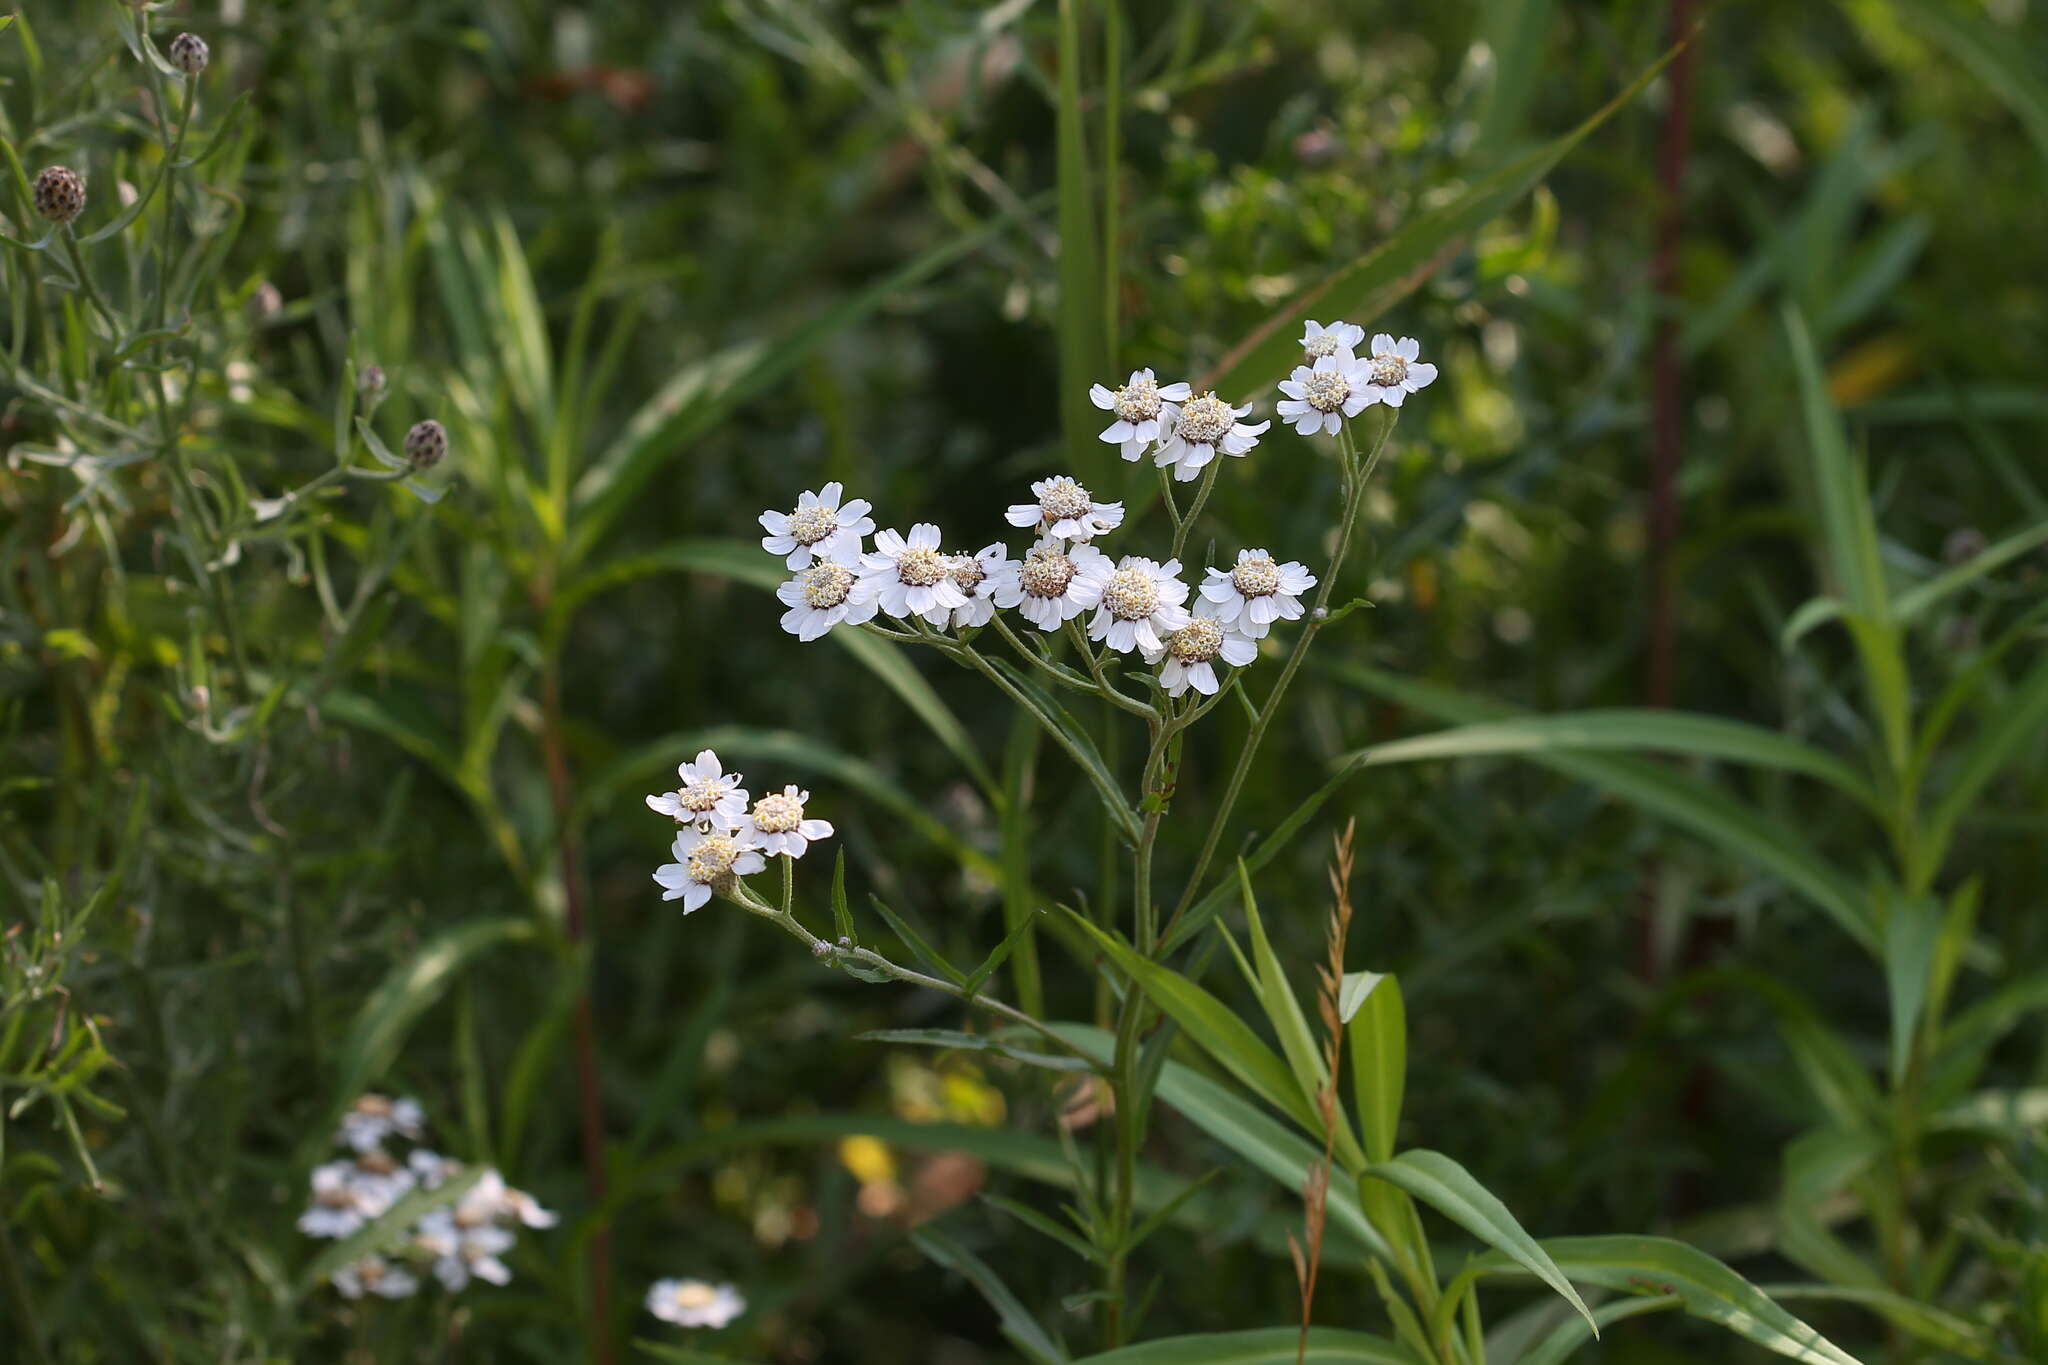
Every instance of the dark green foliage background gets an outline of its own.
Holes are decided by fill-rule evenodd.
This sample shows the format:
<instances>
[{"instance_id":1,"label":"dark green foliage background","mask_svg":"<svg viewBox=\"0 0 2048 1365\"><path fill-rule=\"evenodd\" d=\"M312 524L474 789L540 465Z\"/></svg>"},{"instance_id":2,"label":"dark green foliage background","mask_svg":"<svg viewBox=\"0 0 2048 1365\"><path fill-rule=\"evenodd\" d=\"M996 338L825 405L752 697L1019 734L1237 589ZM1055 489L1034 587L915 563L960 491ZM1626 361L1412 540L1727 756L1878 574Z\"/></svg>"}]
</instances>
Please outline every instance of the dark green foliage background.
<instances>
[{"instance_id":1,"label":"dark green foliage background","mask_svg":"<svg viewBox=\"0 0 2048 1365\"><path fill-rule=\"evenodd\" d=\"M802 780L839 830L855 905L877 891L967 963L1002 937L1001 888L956 846L998 854L998 828L957 759L843 650L796 644L758 588L708 571L639 576L583 606L562 642L564 732L581 799L611 1201L595 1220L582 1183L564 993L581 962L563 943L537 679L548 588L485 471L541 458L542 438L489 356L513 347L499 302L483 301L484 346L462 337L442 252L516 235L559 357L587 283L619 369L585 428L587 460L672 376L738 345L797 346L842 303L926 253L986 228L975 248L824 338L767 391L674 442L594 560L752 536L758 511L840 478L890 526L929 519L980 545L1029 480L1059 468L1053 5L288 0L178 15L214 42L213 99L251 92L245 227L216 286L224 356L189 446L271 494L324 470L327 415L351 343L394 377L380 431L455 411L454 492L432 508L364 486L330 504L334 556L426 518L336 679L292 693L254 739L217 745L181 719L189 644L228 667L163 536L172 508L160 470L126 469L82 536L69 472L14 460L0 479L0 926L30 921L47 876L74 905L122 870L65 980L117 1061L92 1084L126 1116L83 1116L97 1191L46 1104L5 1125L0 1211L60 1360L576 1359L589 1329L582 1240L602 1220L613 1246L615 1331L675 1342L636 1302L658 1275L729 1277L755 1306L706 1348L749 1361L1012 1361L984 1300L857 1206L827 1116L892 1114L891 1063L963 1073L964 1060L858 1040L864 1030L960 1024L954 1002L837 975L726 906L682 919L648 881L666 832L638 801L704 730L757 787ZM1805 311L1872 485L1889 568L1917 582L1965 530L1995 539L2048 517L2048 251L2042 243L2048 40L2040 4L1726 1L1703 35L1681 258L1686 395L1676 704L1856 751L1870 744L1843 636L1779 648L1780 626L1823 586L1805 444L1778 303ZM1322 934L1328 833L1359 822L1355 965L1402 973L1412 1046L1405 1132L1458 1157L1539 1234L1681 1230L1764 1282L1795 1277L1767 1248L1781 1146L1816 1118L1762 997L1695 974L1734 964L1795 982L1873 1072L1886 1058L1885 980L1809 907L1746 865L1537 767L1485 760L1368 770L1260 880L1261 901L1306 997ZM1372 603L1323 642L1240 807L1235 836L1271 828L1352 748L1436 726L1344 678L1359 663L1544 711L1643 701L1652 254L1659 83L1385 317L1444 368L1401 425L1369 523ZM1485 170L1578 122L1664 51L1663 5L1502 0L1448 5L1153 0L1125 5L1118 369L1200 374L1293 295ZM460 965L369 1083L425 1102L444 1151L487 1158L566 1219L522 1240L511 1287L370 1310L283 1292L312 1254L291 1226L373 990L438 934L502 918L535 926ZM1156 1238L1137 1258L1145 1336L1291 1323L1297 1302L1284 1250L1252 1232L1291 1226L1299 1203L1163 1112L1147 1158L1185 1176L1222 1164L1198 1228ZM27 5L58 127L26 128L20 34L0 34L0 92L25 164L80 164L105 194L141 136L126 58L102 5ZM1945 885L1981 878L1980 952L1957 989L1965 1000L2046 965L2048 742L2035 733L1964 825ZM1331 516L1328 455L1280 430L1225 472L1194 544L1262 544L1310 560ZM2044 1161L2038 1129L1988 1162L1960 1235L2017 1249L2007 1269L1942 1298L2043 1313ZM260 679L320 663L329 639L301 554L253 543L227 576ZM1919 688L1935 691L2041 597L2048 565L2038 550L1936 609L1909 637ZM1073 1343L1086 1342L1086 1270L978 1200L942 1221ZM1038 756L1031 879L1061 899L1097 882L1097 816L1063 757ZM513 867L472 798L395 734L459 736L478 655L512 680L508 725L482 765L484 807L524 852ZM1866 823L1801 786L1728 771L1730 789L1856 869L1882 858ZM1636 1363L1762 1359L1750 1343L1662 1318L1618 1326L1594 1358ZM1012 741L1009 714L969 676L916 660L997 772ZM1190 746L1176 805L1205 814L1244 728L1227 706ZM1936 1361L1856 1310L1814 1304L1808 1318L1867 1361ZM1048 1136L1058 1102L1042 1073L982 1062L1015 1130ZM1041 940L1051 1017L1093 1018L1101 989L1089 964ZM939 819L957 844L935 842L842 778L851 758ZM1369 1283L1333 1266L1317 1320L1381 1331ZM2048 1050L2024 1027L1999 1050L1988 1085L2048 1087ZM36 405L0 383L0 448L53 439ZM1168 822L1162 885L1177 896L1199 829ZM827 850L802 864L799 904L825 927ZM1988 37L1995 62L1967 60L1920 11ZM1057 1193L995 1170L988 1186L1056 1214ZM267 279L286 302L270 319L241 305ZM1123 478L1099 445L1083 453L1100 490Z\"/></svg>"}]
</instances>

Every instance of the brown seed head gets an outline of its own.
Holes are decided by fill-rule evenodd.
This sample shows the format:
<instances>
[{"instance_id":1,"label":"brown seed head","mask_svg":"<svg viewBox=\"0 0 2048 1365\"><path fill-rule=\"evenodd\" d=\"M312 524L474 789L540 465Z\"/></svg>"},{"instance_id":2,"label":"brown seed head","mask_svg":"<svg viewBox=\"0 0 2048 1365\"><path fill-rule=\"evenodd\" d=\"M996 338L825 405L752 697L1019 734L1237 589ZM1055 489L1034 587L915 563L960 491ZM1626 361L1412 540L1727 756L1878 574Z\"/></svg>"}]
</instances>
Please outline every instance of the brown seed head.
<instances>
[{"instance_id":1,"label":"brown seed head","mask_svg":"<svg viewBox=\"0 0 2048 1365\"><path fill-rule=\"evenodd\" d=\"M425 419L414 425L407 433L403 446L405 458L414 470L430 469L439 464L447 453L448 439L445 429L437 420Z\"/></svg>"},{"instance_id":2,"label":"brown seed head","mask_svg":"<svg viewBox=\"0 0 2048 1365\"><path fill-rule=\"evenodd\" d=\"M188 77L196 77L206 69L210 58L210 52L207 43L195 33L185 32L177 35L168 45L167 56L173 66Z\"/></svg>"},{"instance_id":3,"label":"brown seed head","mask_svg":"<svg viewBox=\"0 0 2048 1365\"><path fill-rule=\"evenodd\" d=\"M36 213L45 220L58 224L69 224L80 216L86 204L86 185L82 177L66 167L52 166L41 171L33 184L33 203Z\"/></svg>"}]
</instances>

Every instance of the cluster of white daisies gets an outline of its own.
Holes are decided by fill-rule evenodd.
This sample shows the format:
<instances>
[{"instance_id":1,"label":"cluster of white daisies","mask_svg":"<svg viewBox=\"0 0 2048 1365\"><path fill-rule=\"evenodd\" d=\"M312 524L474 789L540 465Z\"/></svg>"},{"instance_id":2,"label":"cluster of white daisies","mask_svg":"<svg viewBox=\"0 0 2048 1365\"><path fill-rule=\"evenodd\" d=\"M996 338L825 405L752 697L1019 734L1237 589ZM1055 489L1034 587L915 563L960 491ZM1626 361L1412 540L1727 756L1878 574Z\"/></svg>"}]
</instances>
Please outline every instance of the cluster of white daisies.
<instances>
[{"instance_id":1,"label":"cluster of white daisies","mask_svg":"<svg viewBox=\"0 0 2048 1365\"><path fill-rule=\"evenodd\" d=\"M1216 659L1237 667L1250 663L1273 622L1302 616L1301 596L1318 581L1302 564L1253 548L1241 550L1229 569L1208 567L1192 613L1180 563L1132 555L1113 561L1090 543L1122 524L1123 505L1099 502L1072 477L1060 476L1032 483L1033 501L1010 506L1006 520L1038 536L1018 559L999 541L973 551L945 552L939 527L918 522L906 533L877 529L867 500L846 498L839 482L802 493L794 510L762 513L763 546L795 573L778 588L784 629L809 642L842 624L863 624L879 614L953 631L985 626L1002 610L1014 609L1039 630L1051 631L1087 612L1087 637L1120 653L1139 652L1169 696L1217 693ZM1242 422L1251 412L1181 382L1161 385L1147 368L1114 390L1096 384L1090 398L1117 418L1100 436L1133 462L1151 448L1156 464L1189 481L1221 453L1242 458L1271 424ZM1307 361L1284 384L1277 414L1304 434L1338 431L1342 421L1380 402L1395 407L1436 377L1436 367L1419 361L1416 341L1379 334L1363 358L1356 351L1365 334L1352 323L1308 324L1302 342Z\"/></svg>"},{"instance_id":2,"label":"cluster of white daisies","mask_svg":"<svg viewBox=\"0 0 2048 1365\"><path fill-rule=\"evenodd\" d=\"M770 856L802 857L810 843L830 837L835 831L831 823L805 815L810 793L790 784L751 803L739 773L727 773L715 752L708 749L679 766L679 788L644 798L649 808L676 821L679 827L670 850L675 860L656 869L653 879L664 888L663 900L682 900L684 914L694 911L738 877L760 872Z\"/></svg>"},{"instance_id":3,"label":"cluster of white daisies","mask_svg":"<svg viewBox=\"0 0 2048 1365\"><path fill-rule=\"evenodd\" d=\"M489 1169L455 1201L425 1213L393 1250L366 1256L335 1271L331 1281L337 1291L351 1300L369 1294L387 1298L407 1298L420 1288L419 1269L427 1269L449 1292L460 1291L474 1278L502 1286L512 1273L500 1257L515 1244L514 1227L547 1228L558 1220L527 1194L506 1185L497 1170ZM417 1190L437 1188L466 1170L462 1163L416 1145L402 1161L387 1150L394 1137L418 1144L426 1131L419 1103L372 1093L359 1098L344 1117L338 1139L353 1155L318 1166L311 1175L311 1202L298 1220L298 1229L312 1238L348 1238L390 1211L402 1199Z\"/></svg>"}]
</instances>

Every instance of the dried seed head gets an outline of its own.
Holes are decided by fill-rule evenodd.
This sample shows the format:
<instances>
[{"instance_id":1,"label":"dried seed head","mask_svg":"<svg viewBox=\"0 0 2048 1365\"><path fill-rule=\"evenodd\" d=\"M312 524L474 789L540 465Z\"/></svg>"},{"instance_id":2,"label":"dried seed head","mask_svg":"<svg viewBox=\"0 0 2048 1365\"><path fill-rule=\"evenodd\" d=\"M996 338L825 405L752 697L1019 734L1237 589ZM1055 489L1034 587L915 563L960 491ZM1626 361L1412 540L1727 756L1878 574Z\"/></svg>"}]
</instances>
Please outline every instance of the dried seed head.
<instances>
[{"instance_id":1,"label":"dried seed head","mask_svg":"<svg viewBox=\"0 0 2048 1365\"><path fill-rule=\"evenodd\" d=\"M80 216L86 204L86 185L82 177L66 167L52 166L41 171L33 184L33 205L37 214L47 221L57 224L69 224Z\"/></svg>"},{"instance_id":2,"label":"dried seed head","mask_svg":"<svg viewBox=\"0 0 2048 1365\"><path fill-rule=\"evenodd\" d=\"M416 470L430 469L439 464L447 453L448 441L446 431L440 423L431 418L416 423L408 432L403 443L404 455L409 465Z\"/></svg>"},{"instance_id":3,"label":"dried seed head","mask_svg":"<svg viewBox=\"0 0 2048 1365\"><path fill-rule=\"evenodd\" d=\"M169 44L167 52L170 63L178 70L189 77L196 77L206 69L210 56L208 44L195 33L185 32L177 35Z\"/></svg>"},{"instance_id":4,"label":"dried seed head","mask_svg":"<svg viewBox=\"0 0 2048 1365\"><path fill-rule=\"evenodd\" d=\"M373 403L383 396L386 386L386 376L380 366L372 365L362 370L358 376L358 392L364 400Z\"/></svg>"}]
</instances>

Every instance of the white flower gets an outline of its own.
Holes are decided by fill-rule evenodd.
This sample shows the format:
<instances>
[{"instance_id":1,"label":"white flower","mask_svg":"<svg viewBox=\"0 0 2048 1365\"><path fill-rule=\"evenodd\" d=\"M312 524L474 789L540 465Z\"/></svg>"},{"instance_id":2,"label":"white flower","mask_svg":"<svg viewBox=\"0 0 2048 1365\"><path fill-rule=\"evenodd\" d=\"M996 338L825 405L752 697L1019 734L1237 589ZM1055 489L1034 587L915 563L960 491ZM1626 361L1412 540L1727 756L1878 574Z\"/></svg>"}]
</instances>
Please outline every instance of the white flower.
<instances>
[{"instance_id":1,"label":"white flower","mask_svg":"<svg viewBox=\"0 0 2048 1365\"><path fill-rule=\"evenodd\" d=\"M868 501L860 499L842 502L843 485L831 481L815 492L803 491L796 508L787 514L771 510L762 513L758 521L769 533L761 542L764 549L786 557L786 566L794 570L808 567L817 559L840 559L849 562L860 553L860 541L874 530Z\"/></svg>"},{"instance_id":2,"label":"white flower","mask_svg":"<svg viewBox=\"0 0 2048 1365\"><path fill-rule=\"evenodd\" d=\"M1093 501L1088 490L1070 477L1061 476L1034 482L1030 488L1037 502L1009 506L1005 520L1017 527L1038 530L1041 535L1070 542L1086 542L1115 528L1123 521L1124 511L1122 503L1098 503Z\"/></svg>"},{"instance_id":3,"label":"white flower","mask_svg":"<svg viewBox=\"0 0 2048 1365\"><path fill-rule=\"evenodd\" d=\"M950 580L966 600L954 608L933 608L925 618L932 624L941 628L959 629L986 625L993 619L997 605L994 596L996 587L1015 566L1002 543L990 543L977 552L960 552L948 557Z\"/></svg>"},{"instance_id":4,"label":"white flower","mask_svg":"<svg viewBox=\"0 0 2048 1365\"><path fill-rule=\"evenodd\" d=\"M993 602L1002 609L1019 608L1026 619L1043 631L1052 631L1100 601L1102 584L1113 570L1106 556L1087 543L1068 547L1053 537L1044 537L1036 542L1021 561L1008 561L993 581Z\"/></svg>"},{"instance_id":5,"label":"white flower","mask_svg":"<svg viewBox=\"0 0 2048 1365\"><path fill-rule=\"evenodd\" d=\"M378 1147L386 1137L395 1133L409 1139L417 1139L422 1133L423 1113L417 1101L409 1098L394 1101L380 1094L370 1093L360 1097L342 1119L341 1140L360 1152Z\"/></svg>"},{"instance_id":6,"label":"white flower","mask_svg":"<svg viewBox=\"0 0 2048 1365\"><path fill-rule=\"evenodd\" d=\"M1312 435L1320 430L1334 435L1340 428L1342 419L1354 416L1377 399L1370 395L1370 363L1354 359L1347 351L1320 357L1313 362L1313 368L1299 365L1279 387L1286 398L1277 405L1277 414L1303 435Z\"/></svg>"},{"instance_id":7,"label":"white flower","mask_svg":"<svg viewBox=\"0 0 2048 1365\"><path fill-rule=\"evenodd\" d=\"M1300 343L1308 360L1312 364L1317 359L1342 353L1343 359L1351 359L1365 335L1361 326L1337 320L1325 328L1315 321L1308 320Z\"/></svg>"},{"instance_id":8,"label":"white flower","mask_svg":"<svg viewBox=\"0 0 2048 1365\"><path fill-rule=\"evenodd\" d=\"M779 586L777 596L789 609L781 618L781 626L804 642L815 640L843 621L858 625L872 619L878 606L875 585L859 574L854 566L831 559L820 559Z\"/></svg>"},{"instance_id":9,"label":"white flower","mask_svg":"<svg viewBox=\"0 0 2048 1365\"><path fill-rule=\"evenodd\" d=\"M791 784L780 793L770 793L755 802L744 831L752 845L768 856L787 855L795 859L804 855L809 842L825 839L834 834L834 827L827 821L805 817L804 807L811 794Z\"/></svg>"},{"instance_id":10,"label":"white flower","mask_svg":"<svg viewBox=\"0 0 2048 1365\"><path fill-rule=\"evenodd\" d=\"M937 525L918 522L906 537L892 530L881 531L876 538L876 549L861 556L863 584L869 585L882 611L895 618L928 617L937 608L951 609L963 605L967 599L951 579L949 558L939 551L942 538Z\"/></svg>"},{"instance_id":11,"label":"white flower","mask_svg":"<svg viewBox=\"0 0 2048 1365\"><path fill-rule=\"evenodd\" d=\"M1170 435L1155 454L1155 465L1174 467L1176 481L1188 481L1214 459L1219 449L1225 454L1241 457L1257 443L1257 437L1269 428L1270 422L1247 424L1237 420L1252 413L1251 404L1237 409L1209 392L1186 402Z\"/></svg>"},{"instance_id":12,"label":"white flower","mask_svg":"<svg viewBox=\"0 0 2048 1365\"><path fill-rule=\"evenodd\" d=\"M1228 572L1210 566L1200 591L1219 620L1255 640L1264 637L1276 619L1296 620L1304 613L1299 597L1319 581L1297 560L1279 564L1263 549L1241 549L1235 564Z\"/></svg>"},{"instance_id":13,"label":"white flower","mask_svg":"<svg viewBox=\"0 0 2048 1365\"><path fill-rule=\"evenodd\" d=\"M465 1221L461 1212L444 1208L428 1212L413 1231L413 1244L432 1257L432 1271L443 1286L452 1292L465 1288L472 1276L498 1286L508 1283L512 1273L499 1256L516 1244L514 1234L492 1222Z\"/></svg>"},{"instance_id":14,"label":"white flower","mask_svg":"<svg viewBox=\"0 0 2048 1365\"><path fill-rule=\"evenodd\" d=\"M408 1166L421 1187L428 1189L437 1188L462 1170L462 1163L426 1149L416 1149L408 1156Z\"/></svg>"},{"instance_id":15,"label":"white flower","mask_svg":"<svg viewBox=\"0 0 2048 1365\"><path fill-rule=\"evenodd\" d=\"M1161 648L1164 636L1188 624L1189 614L1183 605L1190 588L1178 578L1181 566L1177 559L1162 564L1144 556L1126 556L1111 570L1106 559L1084 572L1099 592L1099 605L1088 626L1089 639L1107 642L1112 650L1127 653L1135 648L1148 651Z\"/></svg>"},{"instance_id":16,"label":"white flower","mask_svg":"<svg viewBox=\"0 0 2048 1365\"><path fill-rule=\"evenodd\" d=\"M646 1301L647 1310L660 1319L684 1327L723 1328L745 1311L745 1300L731 1284L715 1285L692 1279L661 1279L651 1286Z\"/></svg>"},{"instance_id":17,"label":"white flower","mask_svg":"<svg viewBox=\"0 0 2048 1365\"><path fill-rule=\"evenodd\" d=\"M680 786L676 791L647 796L644 801L652 811L672 817L681 824L702 824L734 829L744 817L749 793L741 786L742 774L724 772L715 751L705 749L692 761L679 765Z\"/></svg>"},{"instance_id":18,"label":"white flower","mask_svg":"<svg viewBox=\"0 0 2048 1365\"><path fill-rule=\"evenodd\" d=\"M366 1214L362 1195L352 1177L356 1169L353 1162L330 1162L315 1168L311 1175L312 1203L301 1215L297 1223L298 1229L306 1235L318 1238L344 1238L359 1230L374 1215Z\"/></svg>"},{"instance_id":19,"label":"white flower","mask_svg":"<svg viewBox=\"0 0 2048 1365\"><path fill-rule=\"evenodd\" d=\"M1382 333L1372 338L1370 359L1367 363L1369 402L1382 402L1399 409L1407 396L1430 384L1439 375L1436 365L1418 361L1419 343L1413 338L1402 338L1397 342L1391 335Z\"/></svg>"},{"instance_id":20,"label":"white flower","mask_svg":"<svg viewBox=\"0 0 2048 1365\"><path fill-rule=\"evenodd\" d=\"M1220 685L1212 662L1219 657L1236 667L1248 664L1257 656L1257 643L1238 631L1225 626L1215 617L1205 614L1192 617L1185 625L1165 636L1159 648L1144 651L1147 663L1165 661L1158 678L1167 695L1178 698L1190 687L1205 695L1215 695Z\"/></svg>"},{"instance_id":21,"label":"white flower","mask_svg":"<svg viewBox=\"0 0 2048 1365\"><path fill-rule=\"evenodd\" d=\"M1127 383L1112 391L1098 383L1090 389L1090 399L1098 408L1115 413L1117 420L1099 434L1101 440L1119 446L1123 459L1137 461L1145 446L1156 440L1172 425L1177 411L1175 405L1189 398L1190 386L1183 382L1162 387L1157 384L1152 369L1133 370Z\"/></svg>"},{"instance_id":22,"label":"white flower","mask_svg":"<svg viewBox=\"0 0 2048 1365\"><path fill-rule=\"evenodd\" d=\"M766 863L759 850L750 845L748 832L707 831L696 827L687 827L677 833L672 846L672 856L678 861L660 866L652 876L664 889L663 900L683 899L685 915L703 906L717 889L728 884L732 878L760 872Z\"/></svg>"},{"instance_id":23,"label":"white flower","mask_svg":"<svg viewBox=\"0 0 2048 1365\"><path fill-rule=\"evenodd\" d=\"M393 1267L380 1256L370 1256L335 1271L331 1279L332 1286L345 1297L358 1300L367 1292L387 1298L404 1298L418 1290L418 1279L405 1269Z\"/></svg>"}]
</instances>

